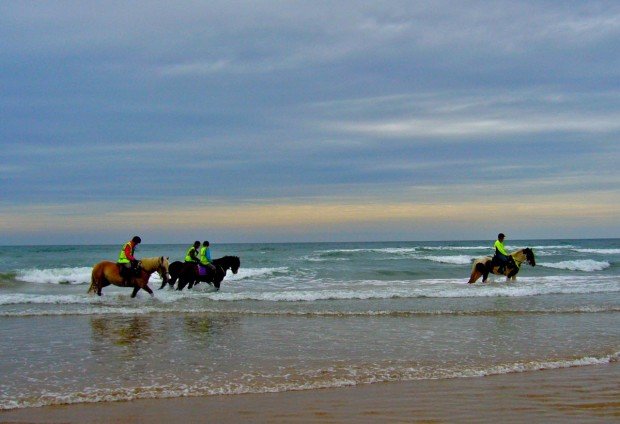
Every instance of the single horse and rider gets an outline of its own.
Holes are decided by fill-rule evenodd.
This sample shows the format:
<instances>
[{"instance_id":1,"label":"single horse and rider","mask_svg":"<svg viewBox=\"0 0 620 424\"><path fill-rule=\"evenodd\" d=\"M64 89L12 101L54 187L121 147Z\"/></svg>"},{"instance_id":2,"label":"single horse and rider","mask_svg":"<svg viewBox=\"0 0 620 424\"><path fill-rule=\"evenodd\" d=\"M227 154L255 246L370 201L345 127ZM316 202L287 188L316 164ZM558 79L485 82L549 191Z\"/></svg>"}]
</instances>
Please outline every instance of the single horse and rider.
<instances>
[{"instance_id":1,"label":"single horse and rider","mask_svg":"<svg viewBox=\"0 0 620 424\"><path fill-rule=\"evenodd\" d=\"M155 272L159 274L165 285L169 280L169 259L164 256L138 259L134 256L136 247L141 241L140 236L134 236L131 240L124 244L120 252L116 262L106 261L101 261L94 266L91 273L91 284L88 290L89 293L95 293L101 297L103 288L112 284L121 287L132 287L133 291L130 297L136 297L139 290L143 289L153 296L153 292L148 285L150 276Z\"/></svg>"},{"instance_id":2,"label":"single horse and rider","mask_svg":"<svg viewBox=\"0 0 620 424\"><path fill-rule=\"evenodd\" d=\"M494 244L495 251L493 257L487 256L474 259L471 274L468 283L473 285L481 276L483 282L486 282L489 274L502 275L506 276L506 280L516 280L516 275L520 270L521 264L525 262L534 267L536 262L533 250L529 248L520 249L511 253L507 252L504 246L505 234L499 233L497 239Z\"/></svg>"}]
</instances>

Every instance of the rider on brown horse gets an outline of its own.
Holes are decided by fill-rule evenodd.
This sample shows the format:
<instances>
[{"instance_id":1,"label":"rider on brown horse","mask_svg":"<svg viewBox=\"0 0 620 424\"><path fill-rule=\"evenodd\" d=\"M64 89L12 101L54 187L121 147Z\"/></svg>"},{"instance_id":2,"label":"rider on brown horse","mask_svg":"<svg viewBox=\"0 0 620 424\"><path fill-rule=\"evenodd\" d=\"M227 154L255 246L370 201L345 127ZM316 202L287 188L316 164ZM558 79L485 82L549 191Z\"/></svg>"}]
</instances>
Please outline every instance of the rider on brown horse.
<instances>
[{"instance_id":1,"label":"rider on brown horse","mask_svg":"<svg viewBox=\"0 0 620 424\"><path fill-rule=\"evenodd\" d=\"M137 245L141 243L141 238L138 236L134 236L131 241L125 243L119 254L119 258L117 262L120 274L123 279L123 285L126 286L130 285L131 278L137 274L139 261L134 257L134 252Z\"/></svg>"}]
</instances>

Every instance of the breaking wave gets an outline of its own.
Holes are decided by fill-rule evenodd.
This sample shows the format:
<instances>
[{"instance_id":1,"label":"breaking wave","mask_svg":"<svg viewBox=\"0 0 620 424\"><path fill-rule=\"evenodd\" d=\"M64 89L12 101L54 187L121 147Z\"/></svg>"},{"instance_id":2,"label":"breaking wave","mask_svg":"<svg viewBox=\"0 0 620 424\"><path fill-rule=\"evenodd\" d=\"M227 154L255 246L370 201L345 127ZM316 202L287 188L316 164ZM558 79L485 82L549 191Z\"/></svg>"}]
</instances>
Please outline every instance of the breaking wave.
<instances>
[{"instance_id":1,"label":"breaking wave","mask_svg":"<svg viewBox=\"0 0 620 424\"><path fill-rule=\"evenodd\" d=\"M389 382L482 377L488 376L607 364L619 361L620 351L610 355L598 356L589 356L567 360L550 360L504 363L486 366L476 366L461 368L455 366L438 368L409 363L396 362L355 364L337 363L327 368L300 370L288 367L283 368L278 372L266 376L257 371L244 374L241 378L224 385L206 378L191 384L176 382L166 384L130 387L102 388L94 388L88 387L72 393L57 393L46 391L37 396L21 398L6 398L0 395L0 410L58 405L120 401L127 401L141 399L156 399L221 395L235 395L255 393L271 393L345 387L367 384Z\"/></svg>"},{"instance_id":2,"label":"breaking wave","mask_svg":"<svg viewBox=\"0 0 620 424\"><path fill-rule=\"evenodd\" d=\"M579 260L563 261L555 263L544 262L537 264L543 267L565 270L575 271L590 272L602 271L603 270L610 267L610 263L606 261L597 261L589 259Z\"/></svg>"}]
</instances>

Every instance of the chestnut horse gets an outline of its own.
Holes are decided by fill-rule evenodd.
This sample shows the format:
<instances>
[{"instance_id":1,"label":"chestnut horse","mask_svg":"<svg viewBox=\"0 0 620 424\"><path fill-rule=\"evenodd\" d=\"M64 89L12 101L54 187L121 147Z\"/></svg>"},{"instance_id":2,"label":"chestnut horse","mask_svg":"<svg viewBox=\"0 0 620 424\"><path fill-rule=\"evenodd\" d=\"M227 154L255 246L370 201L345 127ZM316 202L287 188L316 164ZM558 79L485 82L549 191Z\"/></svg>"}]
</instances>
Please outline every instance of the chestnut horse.
<instances>
[{"instance_id":1,"label":"chestnut horse","mask_svg":"<svg viewBox=\"0 0 620 424\"><path fill-rule=\"evenodd\" d=\"M149 278L154 272L158 273L164 282L167 282L169 277L168 271L169 265L169 261L167 257L161 256L162 257L146 258L141 259L138 269L139 274L132 277L129 284L123 284L123 279L120 274L119 266L116 262L104 261L94 265L91 276L91 284L87 293L96 292L100 297L102 288L112 284L122 287L133 287L134 289L130 297L134 298L139 290L143 289L148 292L151 296L154 296L153 292L148 286Z\"/></svg>"},{"instance_id":2,"label":"chestnut horse","mask_svg":"<svg viewBox=\"0 0 620 424\"><path fill-rule=\"evenodd\" d=\"M492 261L492 257L488 256L475 259L473 263L471 275L468 283L473 285L482 275L483 279L482 282L486 282L489 274L490 273L498 275L505 275L507 280L516 280L516 275L519 271L522 263L525 262L532 266L536 265L534 254L532 248L526 248L515 251L508 256L513 259L506 264L504 272L500 274L499 269L499 265Z\"/></svg>"}]
</instances>

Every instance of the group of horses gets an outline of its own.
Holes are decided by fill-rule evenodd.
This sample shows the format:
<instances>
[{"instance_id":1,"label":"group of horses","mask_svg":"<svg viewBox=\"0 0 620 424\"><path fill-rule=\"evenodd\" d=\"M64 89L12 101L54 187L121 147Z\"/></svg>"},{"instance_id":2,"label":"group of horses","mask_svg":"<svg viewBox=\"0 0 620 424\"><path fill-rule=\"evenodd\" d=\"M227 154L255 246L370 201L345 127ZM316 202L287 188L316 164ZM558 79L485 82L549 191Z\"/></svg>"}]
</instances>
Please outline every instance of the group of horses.
<instances>
[{"instance_id":1,"label":"group of horses","mask_svg":"<svg viewBox=\"0 0 620 424\"><path fill-rule=\"evenodd\" d=\"M91 284L87 293L95 293L101 297L102 288L112 284L123 287L133 287L132 298L136 296L139 290L143 289L153 296L153 292L148 285L149 279L154 272L158 273L162 280L162 286L158 289L163 289L167 284L172 287L178 282L176 290L183 290L187 285L189 289L200 282L210 283L218 291L228 269L236 275L241 264L238 256L227 256L213 260L214 268L205 268L204 272L200 272L197 264L177 261L170 264L167 257L162 256L151 258L143 258L137 271L126 283L120 273L120 268L118 264L110 261L103 261L94 266L91 275ZM534 267L536 263L532 248L524 248L511 253L507 264L502 268L489 256L478 258L474 260L470 277L468 283L473 284L482 276L482 282L486 282L489 274L504 275L507 280L515 280L522 264L527 263Z\"/></svg>"},{"instance_id":2,"label":"group of horses","mask_svg":"<svg viewBox=\"0 0 620 424\"><path fill-rule=\"evenodd\" d=\"M231 270L233 274L237 274L240 266L240 259L236 256L225 256L212 261L213 268L205 267L204 272L200 271L197 264L177 261L169 263L169 258L163 257L144 258L139 261L139 266L127 281L122 277L119 264L108 261L102 261L94 266L91 275L91 284L87 293L95 293L100 296L103 288L112 284L123 287L132 287L133 291L130 297L135 298L141 288L154 297L154 293L148 284L151 275L157 271L162 280L161 290L168 284L171 288L177 282L177 290L181 290L185 287L191 288L200 282L207 282L218 290L228 270Z\"/></svg>"}]
</instances>

